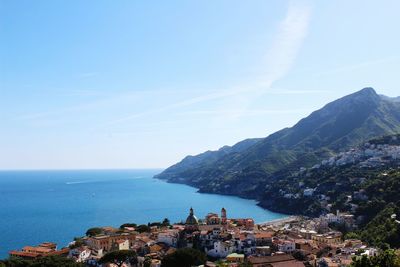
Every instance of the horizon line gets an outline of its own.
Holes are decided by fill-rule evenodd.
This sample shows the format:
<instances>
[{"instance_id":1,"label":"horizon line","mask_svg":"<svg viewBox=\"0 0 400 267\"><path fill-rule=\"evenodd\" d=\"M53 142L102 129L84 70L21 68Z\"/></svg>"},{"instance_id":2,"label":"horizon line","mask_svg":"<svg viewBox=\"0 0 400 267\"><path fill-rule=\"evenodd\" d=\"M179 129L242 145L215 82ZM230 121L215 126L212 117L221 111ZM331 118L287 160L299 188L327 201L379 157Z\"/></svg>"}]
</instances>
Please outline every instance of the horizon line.
<instances>
[{"instance_id":1,"label":"horizon line","mask_svg":"<svg viewBox=\"0 0 400 267\"><path fill-rule=\"evenodd\" d=\"M168 167L162 167L164 168L158 167L153 167L151 168L67 168L36 168L28 169L30 168L19 169L0 169L0 172L15 171L105 171L110 170L108 171L116 170L114 171L123 170L163 170L167 168Z\"/></svg>"}]
</instances>

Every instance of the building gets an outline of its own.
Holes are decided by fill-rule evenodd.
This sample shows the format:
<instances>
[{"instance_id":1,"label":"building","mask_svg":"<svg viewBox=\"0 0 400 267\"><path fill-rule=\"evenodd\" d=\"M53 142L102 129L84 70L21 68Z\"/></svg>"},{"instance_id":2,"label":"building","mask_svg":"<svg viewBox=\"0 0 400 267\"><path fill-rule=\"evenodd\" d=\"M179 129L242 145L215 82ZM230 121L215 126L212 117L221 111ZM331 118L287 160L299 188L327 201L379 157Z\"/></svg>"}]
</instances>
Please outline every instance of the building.
<instances>
[{"instance_id":1,"label":"building","mask_svg":"<svg viewBox=\"0 0 400 267\"><path fill-rule=\"evenodd\" d=\"M319 243L326 244L330 245L337 244L341 243L341 238L342 234L339 232L330 232L325 234L321 234L313 235L311 239Z\"/></svg>"},{"instance_id":2,"label":"building","mask_svg":"<svg viewBox=\"0 0 400 267\"><path fill-rule=\"evenodd\" d=\"M64 248L60 250L57 250L57 245L54 243L48 242L44 242L37 246L27 246L23 247L21 251L18 251L14 250L9 252L10 258L14 257L28 259L32 259L40 257L56 255L68 255L69 253L69 248Z\"/></svg>"},{"instance_id":3,"label":"building","mask_svg":"<svg viewBox=\"0 0 400 267\"><path fill-rule=\"evenodd\" d=\"M83 247L80 247L73 249L70 250L68 257L69 258L73 259L76 262L84 262L91 257L91 252L89 248L85 246L81 246Z\"/></svg>"},{"instance_id":4,"label":"building","mask_svg":"<svg viewBox=\"0 0 400 267\"><path fill-rule=\"evenodd\" d=\"M114 250L120 250L120 248L124 248L128 249L133 246L136 240L136 233L122 233L120 234L104 235L100 235L87 238L86 241L87 246L90 248L94 257L100 257L107 252ZM124 241L127 240L127 242Z\"/></svg>"},{"instance_id":5,"label":"building","mask_svg":"<svg viewBox=\"0 0 400 267\"><path fill-rule=\"evenodd\" d=\"M277 244L278 251L282 252L287 253L293 252L296 248L296 246L294 240L278 240Z\"/></svg>"},{"instance_id":6,"label":"building","mask_svg":"<svg viewBox=\"0 0 400 267\"><path fill-rule=\"evenodd\" d=\"M252 256L248 257L248 260L250 264L254 267L304 267L304 263L295 260L293 256L288 254L277 254L279 255L267 256L258 257L256 256Z\"/></svg>"},{"instance_id":7,"label":"building","mask_svg":"<svg viewBox=\"0 0 400 267\"><path fill-rule=\"evenodd\" d=\"M228 262L235 262L240 263L244 262L245 255L244 254L232 253L228 255L227 254L226 258Z\"/></svg>"},{"instance_id":8,"label":"building","mask_svg":"<svg viewBox=\"0 0 400 267\"><path fill-rule=\"evenodd\" d=\"M219 218L218 214L214 213L208 213L205 219L207 225L219 225L221 223L221 219Z\"/></svg>"},{"instance_id":9,"label":"building","mask_svg":"<svg viewBox=\"0 0 400 267\"><path fill-rule=\"evenodd\" d=\"M199 225L197 217L194 215L194 211L193 208L190 208L190 213L186 220L185 225L185 230L190 231L197 231L198 229L198 225Z\"/></svg>"},{"instance_id":10,"label":"building","mask_svg":"<svg viewBox=\"0 0 400 267\"><path fill-rule=\"evenodd\" d=\"M221 211L221 223L224 225L228 224L227 223L227 213L225 208L222 208Z\"/></svg>"},{"instance_id":11,"label":"building","mask_svg":"<svg viewBox=\"0 0 400 267\"><path fill-rule=\"evenodd\" d=\"M214 243L212 248L208 250L206 248L206 251L207 255L218 258L224 258L228 255L234 252L235 250L234 244L228 241L223 241L219 240L215 242Z\"/></svg>"},{"instance_id":12,"label":"building","mask_svg":"<svg viewBox=\"0 0 400 267\"><path fill-rule=\"evenodd\" d=\"M160 232L158 234L157 238L157 242L165 243L166 244L173 247L176 247L178 242L179 235L179 231L175 230L171 229L173 230L168 230Z\"/></svg>"}]
</instances>

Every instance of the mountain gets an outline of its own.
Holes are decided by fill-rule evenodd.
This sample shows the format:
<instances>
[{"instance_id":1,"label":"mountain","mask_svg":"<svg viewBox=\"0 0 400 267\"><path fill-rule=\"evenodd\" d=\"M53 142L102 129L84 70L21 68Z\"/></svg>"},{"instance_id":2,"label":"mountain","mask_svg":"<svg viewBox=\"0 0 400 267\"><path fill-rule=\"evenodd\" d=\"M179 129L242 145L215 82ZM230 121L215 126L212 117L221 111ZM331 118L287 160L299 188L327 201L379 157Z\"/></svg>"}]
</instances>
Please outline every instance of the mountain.
<instances>
[{"instance_id":1,"label":"mountain","mask_svg":"<svg viewBox=\"0 0 400 267\"><path fill-rule=\"evenodd\" d=\"M304 118L292 127L283 129L270 135L265 138L244 140L231 147L224 147L216 151L208 151L199 155L187 157L180 162L168 168L155 177L172 182L184 183L197 187L202 192L229 194L261 200L264 191L265 181L271 180L302 167L309 167L334 154L345 150L362 142L379 136L395 134L400 132L400 102L378 95L373 88L365 88L357 92L339 99L328 104Z\"/></svg>"},{"instance_id":2,"label":"mountain","mask_svg":"<svg viewBox=\"0 0 400 267\"><path fill-rule=\"evenodd\" d=\"M230 154L240 153L244 151L249 148L256 143L262 139L260 138L254 138L252 139L247 139L237 143L233 146L224 146L216 151L207 151L202 153L195 156L187 156L180 162L166 169L163 173L156 176L157 178L161 178L168 177L168 179L181 180L181 175L183 173L199 168L199 166L211 165L216 163L217 161Z\"/></svg>"}]
</instances>

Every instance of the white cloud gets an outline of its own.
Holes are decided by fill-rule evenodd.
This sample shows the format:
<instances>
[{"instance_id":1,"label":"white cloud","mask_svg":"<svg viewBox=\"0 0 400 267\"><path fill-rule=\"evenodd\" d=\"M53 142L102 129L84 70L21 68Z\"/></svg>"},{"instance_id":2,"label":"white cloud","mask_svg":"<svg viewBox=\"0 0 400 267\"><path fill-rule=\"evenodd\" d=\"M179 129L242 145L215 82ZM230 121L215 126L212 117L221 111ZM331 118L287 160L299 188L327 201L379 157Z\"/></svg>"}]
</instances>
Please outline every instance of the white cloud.
<instances>
[{"instance_id":1,"label":"white cloud","mask_svg":"<svg viewBox=\"0 0 400 267\"><path fill-rule=\"evenodd\" d=\"M290 2L286 16L279 26L278 32L271 47L266 55L267 68L264 80L265 85L269 86L276 81L284 77L290 70L294 64L299 50L307 34L311 15L311 8L309 5Z\"/></svg>"},{"instance_id":2,"label":"white cloud","mask_svg":"<svg viewBox=\"0 0 400 267\"><path fill-rule=\"evenodd\" d=\"M295 62L299 50L307 34L311 13L311 8L309 5L290 2L286 15L280 24L275 38L271 46L267 51L265 58L265 71L264 75L251 85L239 86L217 91L203 95L199 95L191 98L158 108L142 112L132 114L107 122L103 127L128 121L151 114L160 113L187 106L209 101L218 100L221 102L219 115L224 119L230 118L237 118L245 114L248 107L254 99L267 92L273 83L282 78L289 72ZM291 94L295 91L286 91L285 94ZM296 93L310 93L304 91ZM229 110L233 112L229 114Z\"/></svg>"}]
</instances>

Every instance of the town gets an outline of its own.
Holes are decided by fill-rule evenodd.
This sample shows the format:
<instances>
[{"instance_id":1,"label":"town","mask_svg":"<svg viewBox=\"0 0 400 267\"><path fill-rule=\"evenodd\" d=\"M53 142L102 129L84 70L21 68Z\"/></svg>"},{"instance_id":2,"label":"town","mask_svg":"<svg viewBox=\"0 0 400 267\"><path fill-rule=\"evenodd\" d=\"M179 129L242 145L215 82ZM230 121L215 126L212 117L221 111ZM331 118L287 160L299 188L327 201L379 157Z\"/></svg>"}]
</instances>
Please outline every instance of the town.
<instances>
[{"instance_id":1,"label":"town","mask_svg":"<svg viewBox=\"0 0 400 267\"><path fill-rule=\"evenodd\" d=\"M70 243L68 247L58 250L56 244L50 242L46 242L34 247L26 246L20 251L9 251L10 259L35 259L47 256L63 256L88 266L126 266L149 267L174 266L164 264L164 260L178 251L184 249L196 250L204 254L207 258L205 262L196 266L212 267L223 266L233 267L246 266L262 267L267 266L277 267L328 266L349 266L355 257L368 256L376 256L379 252L378 248L371 247L357 239L345 239L342 232L329 228L332 222L350 228L356 227L352 214L338 212L326 214L317 218L308 218L297 216L292 216L266 223L256 224L252 218L228 218L228 212L225 208L221 208L221 214L211 213L207 214L204 219L198 219L193 208L190 208L187 219L182 223L172 224L166 219L161 223L155 223L147 225L125 224L119 228L103 227L89 229L85 237L76 239ZM104 262L105 256L111 252L129 251L134 252L135 260L130 263L125 257L119 264L115 262Z\"/></svg>"}]
</instances>

